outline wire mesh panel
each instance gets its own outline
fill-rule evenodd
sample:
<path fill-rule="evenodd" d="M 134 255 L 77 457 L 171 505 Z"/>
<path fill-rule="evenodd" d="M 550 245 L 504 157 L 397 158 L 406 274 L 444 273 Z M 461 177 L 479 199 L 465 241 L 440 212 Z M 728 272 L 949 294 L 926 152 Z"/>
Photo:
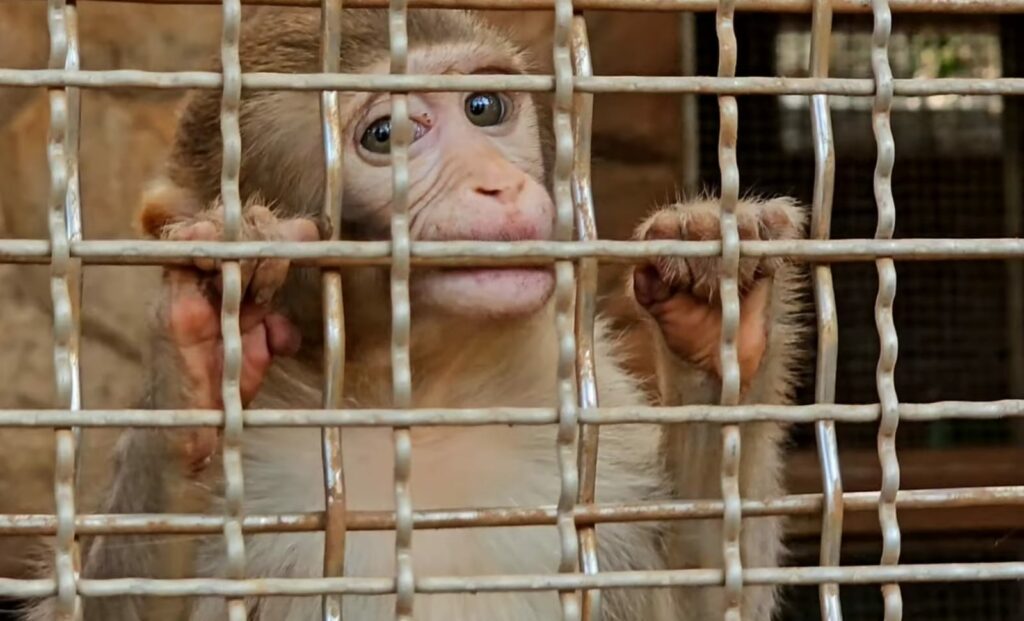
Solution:
<path fill-rule="evenodd" d="M 943 94 L 1024 95 L 1024 78 L 894 78 L 889 52 L 894 12 L 1024 13 L 1024 5 L 1014 0 L 526 0 L 349 1 L 345 8 L 387 8 L 389 73 L 380 76 L 340 74 L 342 0 L 292 0 L 282 3 L 321 7 L 320 73 L 305 74 L 243 73 L 239 60 L 242 0 L 223 0 L 221 72 L 84 71 L 78 67 L 75 5 L 49 0 L 50 68 L 0 71 L 0 85 L 51 88 L 49 240 L 0 240 L 0 262 L 50 264 L 59 409 L 0 409 L 0 427 L 54 427 L 56 435 L 55 515 L 0 515 L 0 535 L 56 535 L 54 576 L 40 579 L 0 579 L 0 597 L 56 597 L 58 619 L 81 619 L 83 598 L 125 595 L 226 597 L 229 620 L 245 621 L 247 598 L 287 595 L 321 597 L 325 621 L 341 621 L 345 595 L 394 595 L 396 620 L 416 619 L 416 594 L 556 591 L 565 621 L 600 619 L 603 592 L 617 588 L 724 587 L 723 619 L 741 620 L 744 589 L 766 584 L 817 588 L 820 619 L 843 619 L 843 589 L 879 584 L 885 621 L 904 618 L 903 584 L 1022 580 L 1024 563 L 1018 559 L 905 563 L 898 510 L 1024 505 L 1024 485 L 902 490 L 896 429 L 904 422 L 1010 419 L 1024 416 L 1023 400 L 903 403 L 896 392 L 898 337 L 894 316 L 898 261 L 1024 259 L 1021 237 L 903 239 L 896 237 L 894 98 Z M 127 87 L 219 89 L 224 240 L 179 242 L 82 239 L 77 182 L 78 89 Z M 413 138 L 409 93 L 484 89 L 553 94 L 555 235 L 549 242 L 413 241 L 411 233 L 409 151 Z M 223 409 L 114 410 L 81 408 L 78 355 L 80 264 L 185 265 L 197 258 L 218 259 L 222 267 Z M 554 265 L 557 392 L 553 407 L 414 408 L 411 345 L 410 273 L 415 266 L 463 265 Z M 721 242 L 597 240 L 589 154 L 593 97 L 618 92 L 711 94 L 717 97 Z M 721 259 L 721 404 L 668 407 L 604 407 L 597 391 L 594 337 L 598 262 L 629 264 L 664 255 Z M 225 515 L 85 515 L 75 511 L 79 427 L 192 427 L 202 425 L 222 428 Z M 243 90 L 319 90 L 326 184 L 320 217 L 329 237 L 317 243 L 242 241 L 240 110 Z M 242 407 L 241 261 L 270 256 L 322 269 L 324 349 L 323 408 L 278 410 Z M 411 490 L 413 426 L 549 425 L 558 467 L 558 497 L 544 505 L 416 510 Z M 789 406 L 741 405 L 737 339 L 740 317 L 738 274 L 740 257 L 786 257 L 810 264 L 818 324 L 813 403 Z M 742 138 L 739 97 L 755 96 L 809 96 L 813 139 L 812 219 L 809 240 L 741 242 L 735 210 L 744 191 L 737 152 Z M 552 75 L 410 75 L 407 12 L 421 6 L 447 8 L 551 9 L 553 22 Z M 720 498 L 636 503 L 598 503 L 600 428 L 607 424 L 711 422 L 721 424 Z M 586 10 L 714 11 L 719 65 L 716 76 L 595 76 L 589 49 Z M 342 128 L 339 92 L 391 92 L 392 186 L 390 241 L 349 241 L 342 232 Z M 414 531 L 421 529 L 516 526 L 553 525 L 558 534 L 558 572 L 532 575 L 419 576 L 414 572 Z M 320 427 L 325 511 L 270 515 L 245 514 L 242 439 L 245 428 Z M 392 408 L 367 410 L 344 407 L 345 328 L 341 268 L 365 263 L 390 269 Z M 153 533 L 222 534 L 226 544 L 228 576 L 216 579 L 84 578 L 79 575 L 79 535 Z M 607 571 L 598 564 L 598 524 L 610 522 L 721 519 L 721 568 Z M 752 499 L 741 495 L 741 425 L 761 421 L 813 424 L 823 493 Z M 837 156 L 829 96 L 870 99 L 876 154 L 872 186 L 877 214 L 874 237 L 832 239 Z M 879 349 L 871 404 L 836 404 L 839 331 L 833 263 L 871 263 L 878 273 L 874 315 Z M 736 11 L 810 12 L 810 63 L 807 77 L 737 76 Z M 341 437 L 346 426 L 392 428 L 395 511 L 357 511 L 347 508 Z M 821 517 L 818 563 L 776 568 L 745 566 L 740 543 L 745 519 L 776 515 Z M 250 579 L 246 575 L 246 533 L 324 531 L 323 577 Z M 871 14 L 871 78 L 829 78 L 833 11 Z M 874 425 L 881 479 L 877 491 L 844 492 L 835 424 Z M 346 538 L 350 531 L 394 531 L 394 576 L 345 576 Z M 845 515 L 877 511 L 881 540 L 880 557 L 840 565 Z"/>

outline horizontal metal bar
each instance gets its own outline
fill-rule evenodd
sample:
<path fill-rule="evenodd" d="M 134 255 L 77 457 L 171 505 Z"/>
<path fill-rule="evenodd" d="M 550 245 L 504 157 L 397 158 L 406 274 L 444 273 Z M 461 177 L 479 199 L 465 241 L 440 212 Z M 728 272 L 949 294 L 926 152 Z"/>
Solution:
<path fill-rule="evenodd" d="M 891 0 L 889 4 L 893 13 L 956 13 L 960 14 L 1021 13 L 1024 9 L 1019 0 Z M 574 8 L 580 10 L 686 12 L 715 12 L 718 0 L 574 0 Z M 515 10 L 552 10 L 555 0 L 408 0 L 409 8 Z M 735 7 L 736 11 L 751 12 L 811 13 L 813 0 L 736 0 Z M 870 0 L 831 0 L 832 10 L 838 13 L 869 13 L 871 9 Z M 134 4 L 165 4 L 190 5 L 219 4 L 218 0 L 85 0 L 86 4 L 93 1 L 110 1 Z M 319 7 L 318 0 L 242 0 L 242 5 L 269 5 L 311 7 Z M 388 0 L 346 0 L 345 8 L 388 8 Z"/>
<path fill-rule="evenodd" d="M 76 516 L 76 532 L 85 535 L 116 534 L 126 535 L 147 534 L 220 534 L 227 519 L 217 515 L 163 514 L 81 514 Z M 721 517 L 723 510 L 722 500 L 687 500 L 620 504 L 580 504 L 573 512 L 576 525 L 583 526 L 605 523 L 707 519 Z M 554 506 L 523 507 L 465 508 L 415 511 L 413 517 L 415 530 L 555 525 L 558 509 Z M 1024 505 L 1024 486 L 981 487 L 914 490 L 901 490 L 896 498 L 897 507 L 903 510 Z M 762 500 L 746 499 L 742 501 L 742 513 L 748 517 L 811 515 L 821 513 L 822 494 L 800 494 Z M 241 524 L 245 533 L 308 532 L 323 530 L 325 521 L 322 511 L 302 513 L 245 516 Z M 22 514 L 18 515 L 0 515 L 0 536 L 53 535 L 56 527 L 56 516 L 44 514 Z M 347 529 L 354 531 L 394 530 L 394 511 L 348 511 L 346 515 Z M 844 511 L 873 511 L 877 509 L 879 492 L 855 492 L 842 495 Z"/>
<path fill-rule="evenodd" d="M 129 595 L 164 597 L 210 596 L 234 597 L 287 596 L 320 596 L 328 594 L 384 595 L 394 593 L 394 578 L 341 577 L 296 579 L 272 578 L 238 580 L 201 578 L 175 580 L 134 578 L 105 580 L 81 579 L 78 583 L 80 594 L 86 597 L 111 597 Z M 694 587 L 721 585 L 723 578 L 722 571 L 713 569 L 682 569 L 653 571 L 605 572 L 590 575 L 574 573 L 464 577 L 447 576 L 417 578 L 415 590 L 420 593 L 461 593 L 557 591 L 582 589 Z M 998 562 L 994 563 L 958 563 L 881 566 L 750 568 L 743 569 L 743 583 L 749 585 L 815 585 L 825 583 L 857 584 L 982 581 L 1006 581 L 1024 579 L 1024 562 Z M 0 597 L 41 597 L 53 595 L 56 590 L 54 581 L 0 579 Z"/>
<path fill-rule="evenodd" d="M 243 88 L 249 90 L 273 90 L 379 92 L 456 91 L 497 90 L 528 92 L 551 92 L 554 88 L 554 77 L 549 75 L 488 75 L 269 73 L 242 73 Z M 845 78 L 721 77 L 713 76 L 581 76 L 574 78 L 574 89 L 584 93 L 681 93 L 746 95 L 823 94 L 867 97 L 874 95 L 874 82 L 869 79 Z M 222 87 L 221 73 L 202 71 L 161 72 L 122 70 L 0 69 L 0 86 L 25 87 L 57 87 L 72 86 L 84 88 L 217 89 Z M 976 95 L 1024 95 L 1024 78 L 912 78 L 894 80 L 895 95 L 911 97 L 951 94 Z"/>
<path fill-rule="evenodd" d="M 471 426 L 504 425 L 551 425 L 559 422 L 555 408 L 498 407 L 494 408 L 329 409 L 251 409 L 243 412 L 245 427 L 318 427 L 329 426 L 352 427 Z M 749 405 L 725 406 L 708 404 L 667 407 L 644 406 L 580 409 L 579 419 L 582 424 L 648 424 L 698 422 L 740 423 L 766 421 L 801 423 L 823 420 L 864 423 L 877 421 L 880 408 L 878 404 L 819 404 L 802 405 Z M 223 412 L 218 410 L 184 409 L 162 410 L 122 409 L 84 409 L 75 411 L 56 409 L 2 409 L 0 413 L 0 427 L 56 427 L 74 425 L 85 427 L 214 427 L 223 425 Z M 917 404 L 901 403 L 899 409 L 901 418 L 910 421 L 930 421 L 952 419 L 984 420 L 1024 416 L 1024 399 L 1012 399 L 989 402 L 950 401 Z"/>
<path fill-rule="evenodd" d="M 264 258 L 287 258 L 299 265 L 324 266 L 364 265 L 389 265 L 391 244 L 385 241 L 257 242 L 225 242 L 221 241 L 185 242 L 139 240 L 84 240 L 71 243 L 71 256 L 92 265 L 161 265 L 190 264 L 196 259 L 238 260 Z M 560 260 L 595 258 L 607 263 L 637 263 L 654 256 L 708 257 L 720 254 L 719 241 L 636 241 L 600 240 L 567 242 L 549 241 L 488 242 L 482 241 L 420 241 L 411 243 L 413 264 L 418 266 L 495 265 L 545 265 Z M 998 260 L 1024 258 L 1024 238 L 970 239 L 933 239 L 858 239 L 749 241 L 741 242 L 741 255 L 753 257 L 786 257 L 803 261 L 824 263 L 873 261 L 881 257 L 904 261 L 975 260 Z M 44 240 L 0 240 L 0 263 L 44 264 L 50 261 L 49 242 Z"/>

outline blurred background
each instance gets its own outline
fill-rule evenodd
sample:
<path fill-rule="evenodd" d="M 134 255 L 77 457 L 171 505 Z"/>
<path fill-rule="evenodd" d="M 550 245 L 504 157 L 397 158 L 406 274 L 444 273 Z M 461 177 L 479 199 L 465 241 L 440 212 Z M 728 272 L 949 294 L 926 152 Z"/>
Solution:
<path fill-rule="evenodd" d="M 895 100 L 893 118 L 897 160 L 894 177 L 898 237 L 1020 237 L 1024 218 L 1022 100 L 1007 97 L 939 96 Z M 900 342 L 895 385 L 902 402 L 1024 398 L 1024 271 L 1020 262 L 899 263 L 895 313 Z M 635 222 L 653 205 L 695 188 L 718 188 L 718 111 L 715 97 L 617 94 L 596 96 L 593 139 L 594 189 L 601 238 L 627 238 Z M 131 220 L 143 184 L 157 173 L 169 146 L 182 92 L 104 89 L 82 91 L 81 184 L 85 238 L 104 239 L 132 237 Z M 80 5 L 81 56 L 83 69 L 206 70 L 220 37 L 219 7 L 152 6 L 89 1 Z M 144 303 L 154 283 L 152 268 L 92 267 L 85 269 L 82 362 L 84 407 L 132 407 L 142 380 Z M 1010 421 L 901 423 L 897 437 L 904 489 L 1024 484 L 1024 425 Z M 952 18 L 897 14 L 890 52 L 895 77 L 1022 77 L 1024 17 L 956 16 Z M 715 75 L 718 60 L 713 14 L 697 15 L 689 30 L 672 14 L 588 12 L 595 73 L 606 75 Z M 0 266 L 0 408 L 52 408 L 52 324 L 46 266 Z M 45 90 L 0 88 L 0 237 L 45 239 L 48 184 L 46 145 L 49 105 Z M 808 97 L 740 97 L 739 165 L 743 192 L 790 194 L 810 203 L 814 169 Z M 1024 556 L 1024 511 L 1010 508 L 900 511 L 904 563 L 1022 560 Z M 873 237 L 877 218 L 871 179 L 876 158 L 868 98 L 831 98 L 837 156 L 833 238 Z M 837 403 L 877 403 L 874 381 L 879 345 L 872 312 L 878 279 L 872 262 L 834 267 L 840 331 Z M 803 77 L 808 71 L 810 16 L 739 13 L 736 20 L 739 54 L 738 75 Z M 904 585 L 905 619 L 1017 621 L 1024 619 L 1024 590 L 1019 582 Z M 0 513 L 52 512 L 52 431 L 4 429 L 0 434 Z M 0 3 L 0 68 L 45 68 L 49 43 L 43 2 Z M 840 425 L 839 445 L 846 491 L 877 490 L 880 478 L 873 425 Z M 870 16 L 835 15 L 831 76 L 870 78 Z M 847 513 L 842 564 L 877 564 L 881 548 L 876 512 Z M 788 477 L 792 493 L 821 491 L 812 426 L 794 427 Z M 488 17 L 514 29 L 548 72 L 551 14 L 493 12 Z M 817 564 L 820 519 L 790 520 L 791 564 Z M 877 586 L 842 588 L 846 621 L 882 618 L 882 600 Z M 0 536 L 0 577 L 23 577 L 38 541 Z M 88 475 L 103 478 L 114 430 L 86 434 L 83 465 Z M 787 588 L 781 619 L 818 619 L 817 588 Z M 800 402 L 813 402 L 813 364 L 808 367 Z M 93 509 L 96 498 L 88 492 L 79 502 L 83 510 Z M 0 601 L 0 620 L 16 603 Z M 610 271 L 602 284 L 613 287 L 618 276 Z M 687 49 L 694 64 L 680 61 Z"/>

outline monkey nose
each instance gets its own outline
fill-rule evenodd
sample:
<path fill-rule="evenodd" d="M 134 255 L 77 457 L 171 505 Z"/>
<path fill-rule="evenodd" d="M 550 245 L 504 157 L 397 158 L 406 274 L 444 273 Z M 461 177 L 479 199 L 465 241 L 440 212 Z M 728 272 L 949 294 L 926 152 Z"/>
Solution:
<path fill-rule="evenodd" d="M 525 186 L 525 178 L 510 179 L 505 178 L 503 179 L 496 179 L 490 182 L 478 182 L 474 187 L 474 192 L 478 198 L 485 197 L 506 205 L 514 204 L 518 200 L 522 193 Z"/>

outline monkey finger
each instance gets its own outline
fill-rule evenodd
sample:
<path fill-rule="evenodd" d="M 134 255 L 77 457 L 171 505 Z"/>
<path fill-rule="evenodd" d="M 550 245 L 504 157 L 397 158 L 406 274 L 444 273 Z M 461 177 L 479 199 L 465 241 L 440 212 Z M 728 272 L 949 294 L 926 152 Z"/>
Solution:
<path fill-rule="evenodd" d="M 264 322 L 266 317 L 271 311 L 270 307 L 246 302 L 242 304 L 239 317 L 240 332 L 245 333 L 249 332 Z"/>
<path fill-rule="evenodd" d="M 255 304 L 264 305 L 269 304 L 275 294 L 284 283 L 287 277 L 289 266 L 289 261 L 285 259 L 264 259 L 257 267 L 253 275 L 248 291 Z"/>
<path fill-rule="evenodd" d="M 636 300 L 644 307 L 666 300 L 672 293 L 671 287 L 664 281 L 655 266 L 649 264 L 635 269 L 633 277 L 633 293 Z"/>
<path fill-rule="evenodd" d="M 299 241 L 303 242 L 316 241 L 321 240 L 320 235 L 319 228 L 314 221 L 304 218 L 297 218 L 280 221 L 278 228 L 278 233 L 285 241 Z"/>
<path fill-rule="evenodd" d="M 279 313 L 271 313 L 263 320 L 266 326 L 267 340 L 271 353 L 275 355 L 292 356 L 299 352 L 301 341 L 301 336 L 298 330 L 288 318 Z"/>
<path fill-rule="evenodd" d="M 261 323 L 242 335 L 243 362 L 240 380 L 240 389 L 243 405 L 247 405 L 257 394 L 272 360 L 267 338 L 267 328 Z"/>
<path fill-rule="evenodd" d="M 189 475 L 193 476 L 197 475 L 208 467 L 212 460 L 213 456 L 219 448 L 221 431 L 217 428 L 203 428 L 188 430 L 181 446 L 182 457 Z"/>

